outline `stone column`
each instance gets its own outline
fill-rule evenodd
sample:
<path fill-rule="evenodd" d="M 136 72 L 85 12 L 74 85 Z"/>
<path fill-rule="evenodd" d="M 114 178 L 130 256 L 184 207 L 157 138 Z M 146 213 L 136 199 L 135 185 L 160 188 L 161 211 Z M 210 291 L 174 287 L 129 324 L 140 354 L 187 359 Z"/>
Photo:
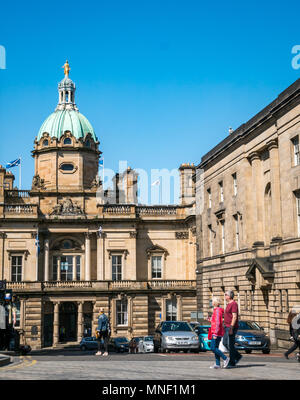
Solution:
<path fill-rule="evenodd" d="M 104 233 L 97 233 L 97 280 L 101 281 L 104 280 L 104 239 L 103 237 Z"/>
<path fill-rule="evenodd" d="M 93 310 L 92 327 L 92 336 L 96 335 L 95 334 L 96 328 L 98 323 L 97 318 L 97 317 L 99 313 L 96 306 L 96 302 L 97 301 L 93 302 Z"/>
<path fill-rule="evenodd" d="M 176 295 L 177 305 L 177 319 L 178 321 L 182 321 L 182 296 L 180 295 Z"/>
<path fill-rule="evenodd" d="M 54 313 L 53 330 L 53 346 L 55 346 L 59 341 L 59 304 L 61 303 L 57 302 L 54 302 Z"/>
<path fill-rule="evenodd" d="M 80 341 L 83 336 L 83 302 L 78 302 L 78 311 L 77 328 L 77 338 L 78 342 Z"/>
<path fill-rule="evenodd" d="M 86 232 L 85 237 L 85 281 L 90 281 L 91 279 L 91 267 L 90 263 L 91 257 L 91 252 L 90 237 L 90 233 Z"/>
<path fill-rule="evenodd" d="M 270 164 L 271 186 L 271 208 L 272 206 L 271 215 L 271 219 L 272 223 L 271 230 L 271 239 L 281 238 L 282 235 L 281 230 L 281 210 L 280 187 L 279 160 L 278 149 L 278 144 L 277 140 L 273 140 L 268 142 L 269 148 L 268 146 L 270 157 Z"/>
<path fill-rule="evenodd" d="M 252 167 L 252 188 L 253 198 L 252 196 L 254 206 L 253 209 L 254 213 L 253 214 L 253 234 L 254 244 L 258 246 L 264 246 L 263 223 L 263 213 L 264 209 L 263 204 L 263 190 L 261 168 L 261 163 L 260 156 L 258 152 L 252 152 L 249 156 Z"/>
<path fill-rule="evenodd" d="M 167 299 L 166 297 L 162 297 L 161 300 L 161 321 L 165 321 L 166 319 L 166 299 Z"/>
<path fill-rule="evenodd" d="M 46 282 L 49 281 L 49 237 L 47 236 L 45 237 L 44 246 L 44 279 Z"/>

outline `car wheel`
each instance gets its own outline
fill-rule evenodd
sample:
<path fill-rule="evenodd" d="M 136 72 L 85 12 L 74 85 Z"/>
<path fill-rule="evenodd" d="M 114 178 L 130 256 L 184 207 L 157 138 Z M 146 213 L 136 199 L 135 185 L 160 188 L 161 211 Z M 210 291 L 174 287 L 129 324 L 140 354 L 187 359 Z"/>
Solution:
<path fill-rule="evenodd" d="M 266 349 L 261 351 L 263 352 L 261 353 L 266 354 L 270 354 L 270 349 Z"/>
<path fill-rule="evenodd" d="M 252 350 L 247 349 L 245 350 L 246 354 L 251 354 L 252 352 Z"/>
<path fill-rule="evenodd" d="M 84 345 L 83 345 L 79 348 L 83 351 L 86 351 L 87 349 L 88 348 Z"/>

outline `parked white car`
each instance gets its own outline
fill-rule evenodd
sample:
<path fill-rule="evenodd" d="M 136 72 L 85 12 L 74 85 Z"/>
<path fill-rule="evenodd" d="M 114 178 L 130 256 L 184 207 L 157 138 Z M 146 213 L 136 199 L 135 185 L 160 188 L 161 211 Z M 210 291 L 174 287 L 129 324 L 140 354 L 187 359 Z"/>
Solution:
<path fill-rule="evenodd" d="M 153 337 L 151 336 L 145 336 L 139 341 L 138 348 L 138 353 L 143 353 L 154 352 L 154 348 Z"/>

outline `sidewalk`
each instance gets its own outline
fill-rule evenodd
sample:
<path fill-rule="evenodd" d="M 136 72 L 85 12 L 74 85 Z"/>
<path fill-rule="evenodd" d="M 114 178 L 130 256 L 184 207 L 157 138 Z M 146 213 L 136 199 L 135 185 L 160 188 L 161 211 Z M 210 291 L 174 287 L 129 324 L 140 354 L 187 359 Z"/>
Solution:
<path fill-rule="evenodd" d="M 0 367 L 3 366 L 7 365 L 11 363 L 11 357 L 9 355 L 1 354 L 0 355 Z"/>

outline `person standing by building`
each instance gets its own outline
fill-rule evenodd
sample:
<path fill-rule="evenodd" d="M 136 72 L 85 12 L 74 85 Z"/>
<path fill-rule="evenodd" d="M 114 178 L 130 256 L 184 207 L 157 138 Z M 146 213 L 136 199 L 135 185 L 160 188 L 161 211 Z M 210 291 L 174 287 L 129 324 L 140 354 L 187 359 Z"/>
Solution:
<path fill-rule="evenodd" d="M 220 362 L 220 358 L 222 358 L 224 362 L 223 368 L 226 368 L 230 360 L 228 356 L 227 358 L 224 353 L 218 348 L 221 340 L 224 334 L 223 319 L 224 309 L 220 307 L 220 302 L 217 297 L 213 297 L 212 302 L 214 308 L 212 316 L 209 320 L 211 323 L 210 333 L 211 337 L 211 349 L 215 356 L 215 364 L 209 368 L 217 369 L 221 368 Z"/>
<path fill-rule="evenodd" d="M 234 300 L 234 291 L 226 291 L 225 295 L 225 299 L 227 303 L 227 305 L 224 316 L 225 332 L 224 339 L 225 345 L 229 350 L 230 360 L 226 368 L 235 367 L 240 360 L 241 360 L 242 356 L 235 348 L 235 338 L 238 328 L 238 317 L 239 319 L 238 310 L 238 304 Z"/>
<path fill-rule="evenodd" d="M 100 309 L 100 314 L 98 317 L 98 325 L 96 331 L 96 335 L 98 343 L 98 351 L 95 355 L 102 355 L 102 340 L 103 342 L 104 351 L 103 356 L 107 356 L 108 354 L 108 342 L 110 334 L 110 326 L 109 319 L 105 313 L 104 314 L 104 309 L 102 306 Z"/>
<path fill-rule="evenodd" d="M 284 355 L 287 360 L 289 355 L 290 354 L 297 349 L 298 346 L 299 350 L 299 351 L 298 355 L 300 352 L 300 312 L 298 315 L 295 309 L 292 309 L 289 313 L 288 315 L 287 322 L 289 325 L 289 329 L 291 337 L 291 340 L 294 342 L 290 349 L 285 352 Z M 298 356 L 297 354 L 298 362 L 299 360 L 299 355 Z"/>

